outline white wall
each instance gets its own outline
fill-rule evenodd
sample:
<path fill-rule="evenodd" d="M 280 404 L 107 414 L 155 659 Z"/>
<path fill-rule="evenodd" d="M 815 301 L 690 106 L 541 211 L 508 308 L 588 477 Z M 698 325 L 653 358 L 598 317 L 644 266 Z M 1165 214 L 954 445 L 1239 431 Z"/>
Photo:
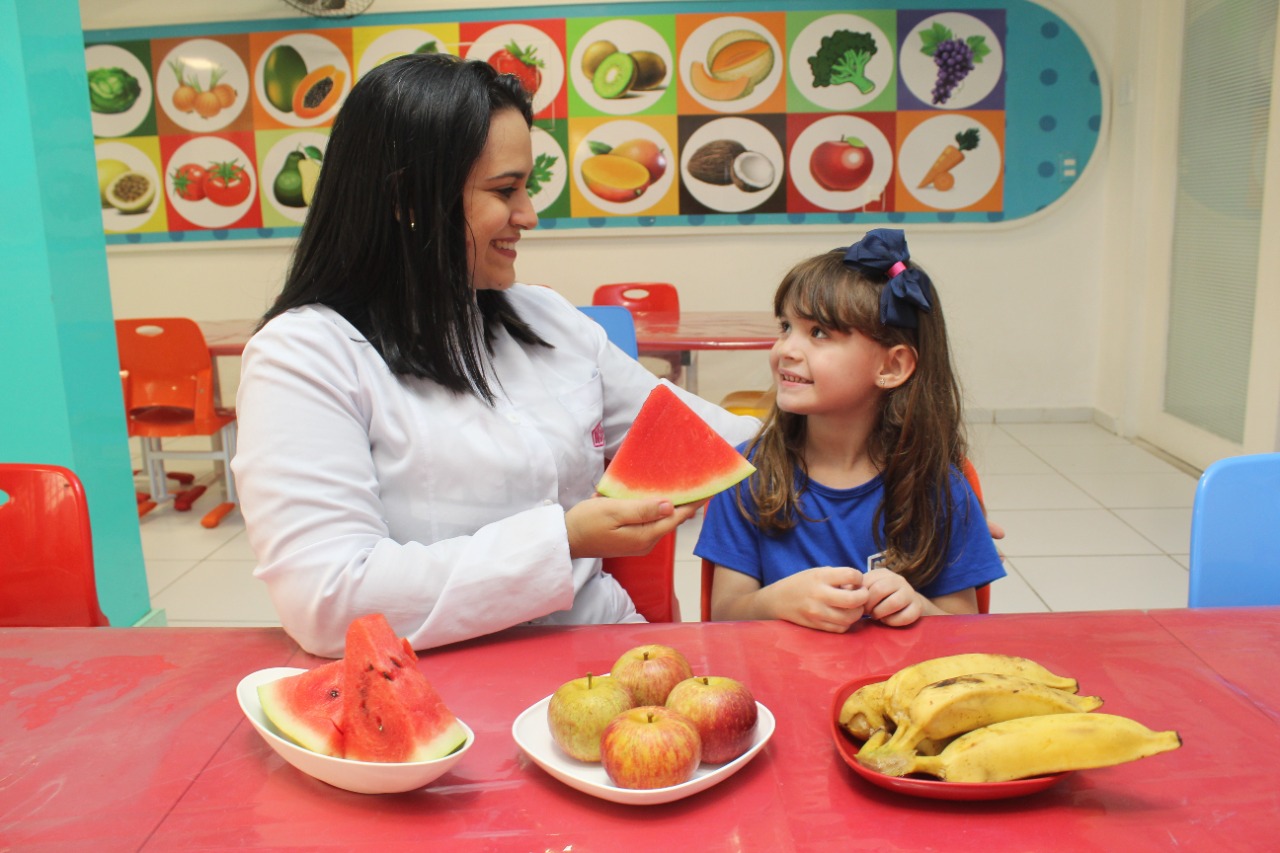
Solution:
<path fill-rule="evenodd" d="M 1131 247 L 1110 232 L 1138 215 L 1160 216 L 1139 198 L 1133 171 L 1143 163 L 1135 138 L 1175 134 L 1176 116 L 1120 109 L 1122 120 L 1103 123 L 1107 130 L 1081 179 L 1065 198 L 1037 216 L 1008 225 L 911 227 L 908 232 L 913 254 L 938 282 L 972 413 L 1011 419 L 1080 418 L 1096 413 L 1103 422 L 1132 428 L 1123 416 L 1140 366 L 1127 363 L 1130 307 L 1144 299 L 1144 278 L 1127 273 Z M 792 228 L 674 229 L 588 236 L 578 232 L 533 232 L 521 245 L 519 269 L 522 280 L 552 285 L 572 300 L 585 303 L 597 282 L 665 279 L 680 285 L 682 304 L 692 309 L 767 307 L 781 275 L 795 260 L 857 239 L 863 228 Z M 111 247 L 107 253 L 116 315 L 183 314 L 206 320 L 259 315 L 278 290 L 287 264 L 289 241 L 257 241 L 172 248 Z M 1178 44 L 1143 36 L 1144 17 L 1164 0 L 1056 0 L 1042 3 L 1073 25 L 1093 52 L 1109 107 L 1117 63 L 1125 69 L 1131 104 L 1150 104 L 1150 90 L 1177 84 L 1138 72 L 1177 52 Z M 128 0 L 80 0 L 85 29 L 284 17 L 291 13 L 279 0 Z M 732 389 L 767 385 L 764 353 L 705 354 L 700 362 L 702 392 L 712 400 Z M 509 2 L 378 0 L 371 12 L 512 6 Z"/>

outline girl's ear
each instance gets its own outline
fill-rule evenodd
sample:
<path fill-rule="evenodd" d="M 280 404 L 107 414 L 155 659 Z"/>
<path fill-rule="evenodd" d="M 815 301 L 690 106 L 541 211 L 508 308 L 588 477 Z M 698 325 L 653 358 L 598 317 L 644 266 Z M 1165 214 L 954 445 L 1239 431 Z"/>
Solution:
<path fill-rule="evenodd" d="M 917 366 L 918 356 L 915 349 L 905 344 L 899 344 L 891 347 L 886 351 L 880 371 L 877 377 L 877 386 L 886 390 L 897 388 L 906 382 L 913 374 Z"/>

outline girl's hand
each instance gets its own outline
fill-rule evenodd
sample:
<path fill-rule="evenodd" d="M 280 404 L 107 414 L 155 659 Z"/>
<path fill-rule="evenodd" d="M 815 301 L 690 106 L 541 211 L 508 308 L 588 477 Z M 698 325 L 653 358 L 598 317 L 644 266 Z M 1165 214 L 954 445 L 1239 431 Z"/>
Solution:
<path fill-rule="evenodd" d="M 643 555 L 651 551 L 660 539 L 694 514 L 699 504 L 692 504 L 676 507 L 666 500 L 638 499 L 617 499 L 594 497 L 575 505 L 564 513 L 571 557 L 602 557 Z"/>
<path fill-rule="evenodd" d="M 756 618 L 780 618 L 803 626 L 835 633 L 844 633 L 862 617 L 868 594 L 863 587 L 863 573 L 855 568 L 827 566 L 808 569 L 782 579 L 760 589 L 758 604 L 765 614 Z"/>
<path fill-rule="evenodd" d="M 905 626 L 917 621 L 925 612 L 925 601 L 903 577 L 888 569 L 876 568 L 866 573 L 862 582 L 867 598 L 864 608 L 865 612 L 873 618 L 889 626 Z"/>

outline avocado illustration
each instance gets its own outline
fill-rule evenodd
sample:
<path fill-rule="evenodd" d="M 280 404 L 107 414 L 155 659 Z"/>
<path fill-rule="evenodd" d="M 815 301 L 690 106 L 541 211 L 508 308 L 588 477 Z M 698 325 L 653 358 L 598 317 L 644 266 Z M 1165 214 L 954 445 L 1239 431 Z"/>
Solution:
<path fill-rule="evenodd" d="M 301 178 L 301 192 L 304 205 L 309 206 L 313 197 L 315 188 L 321 169 L 321 163 L 319 159 L 304 159 L 298 163 L 298 168 Z"/>
<path fill-rule="evenodd" d="M 284 164 L 274 180 L 273 185 L 273 193 L 277 201 L 284 206 L 293 207 L 302 207 L 306 205 L 303 196 L 303 180 L 299 168 L 299 163 L 305 159 L 305 155 L 300 151 L 293 151 L 288 154 Z"/>
<path fill-rule="evenodd" d="M 295 90 L 308 73 L 305 61 L 296 49 L 286 44 L 281 44 L 271 50 L 264 64 L 263 75 L 263 85 L 268 101 L 277 109 L 283 112 L 293 112 L 292 104 Z"/>
<path fill-rule="evenodd" d="M 628 53 L 616 52 L 607 56 L 601 61 L 592 78 L 593 88 L 600 97 L 608 99 L 619 98 L 628 91 L 635 79 L 637 67 L 635 60 Z"/>

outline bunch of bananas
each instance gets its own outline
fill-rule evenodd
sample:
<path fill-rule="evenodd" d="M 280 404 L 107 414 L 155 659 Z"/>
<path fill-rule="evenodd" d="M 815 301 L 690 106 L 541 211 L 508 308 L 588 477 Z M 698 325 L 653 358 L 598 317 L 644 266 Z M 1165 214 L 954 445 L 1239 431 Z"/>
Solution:
<path fill-rule="evenodd" d="M 1051 773 L 1115 765 L 1178 748 L 1182 741 L 1175 731 L 1156 732 L 1127 717 L 1092 712 L 1103 704 L 1099 697 L 1078 695 L 1076 680 L 1057 675 L 1027 658 L 993 654 L 963 654 L 926 660 L 898 671 L 887 680 L 862 686 L 846 699 L 838 723 L 863 744 L 856 759 L 863 765 L 892 777 L 921 772 L 951 782 L 1000 782 Z"/>

